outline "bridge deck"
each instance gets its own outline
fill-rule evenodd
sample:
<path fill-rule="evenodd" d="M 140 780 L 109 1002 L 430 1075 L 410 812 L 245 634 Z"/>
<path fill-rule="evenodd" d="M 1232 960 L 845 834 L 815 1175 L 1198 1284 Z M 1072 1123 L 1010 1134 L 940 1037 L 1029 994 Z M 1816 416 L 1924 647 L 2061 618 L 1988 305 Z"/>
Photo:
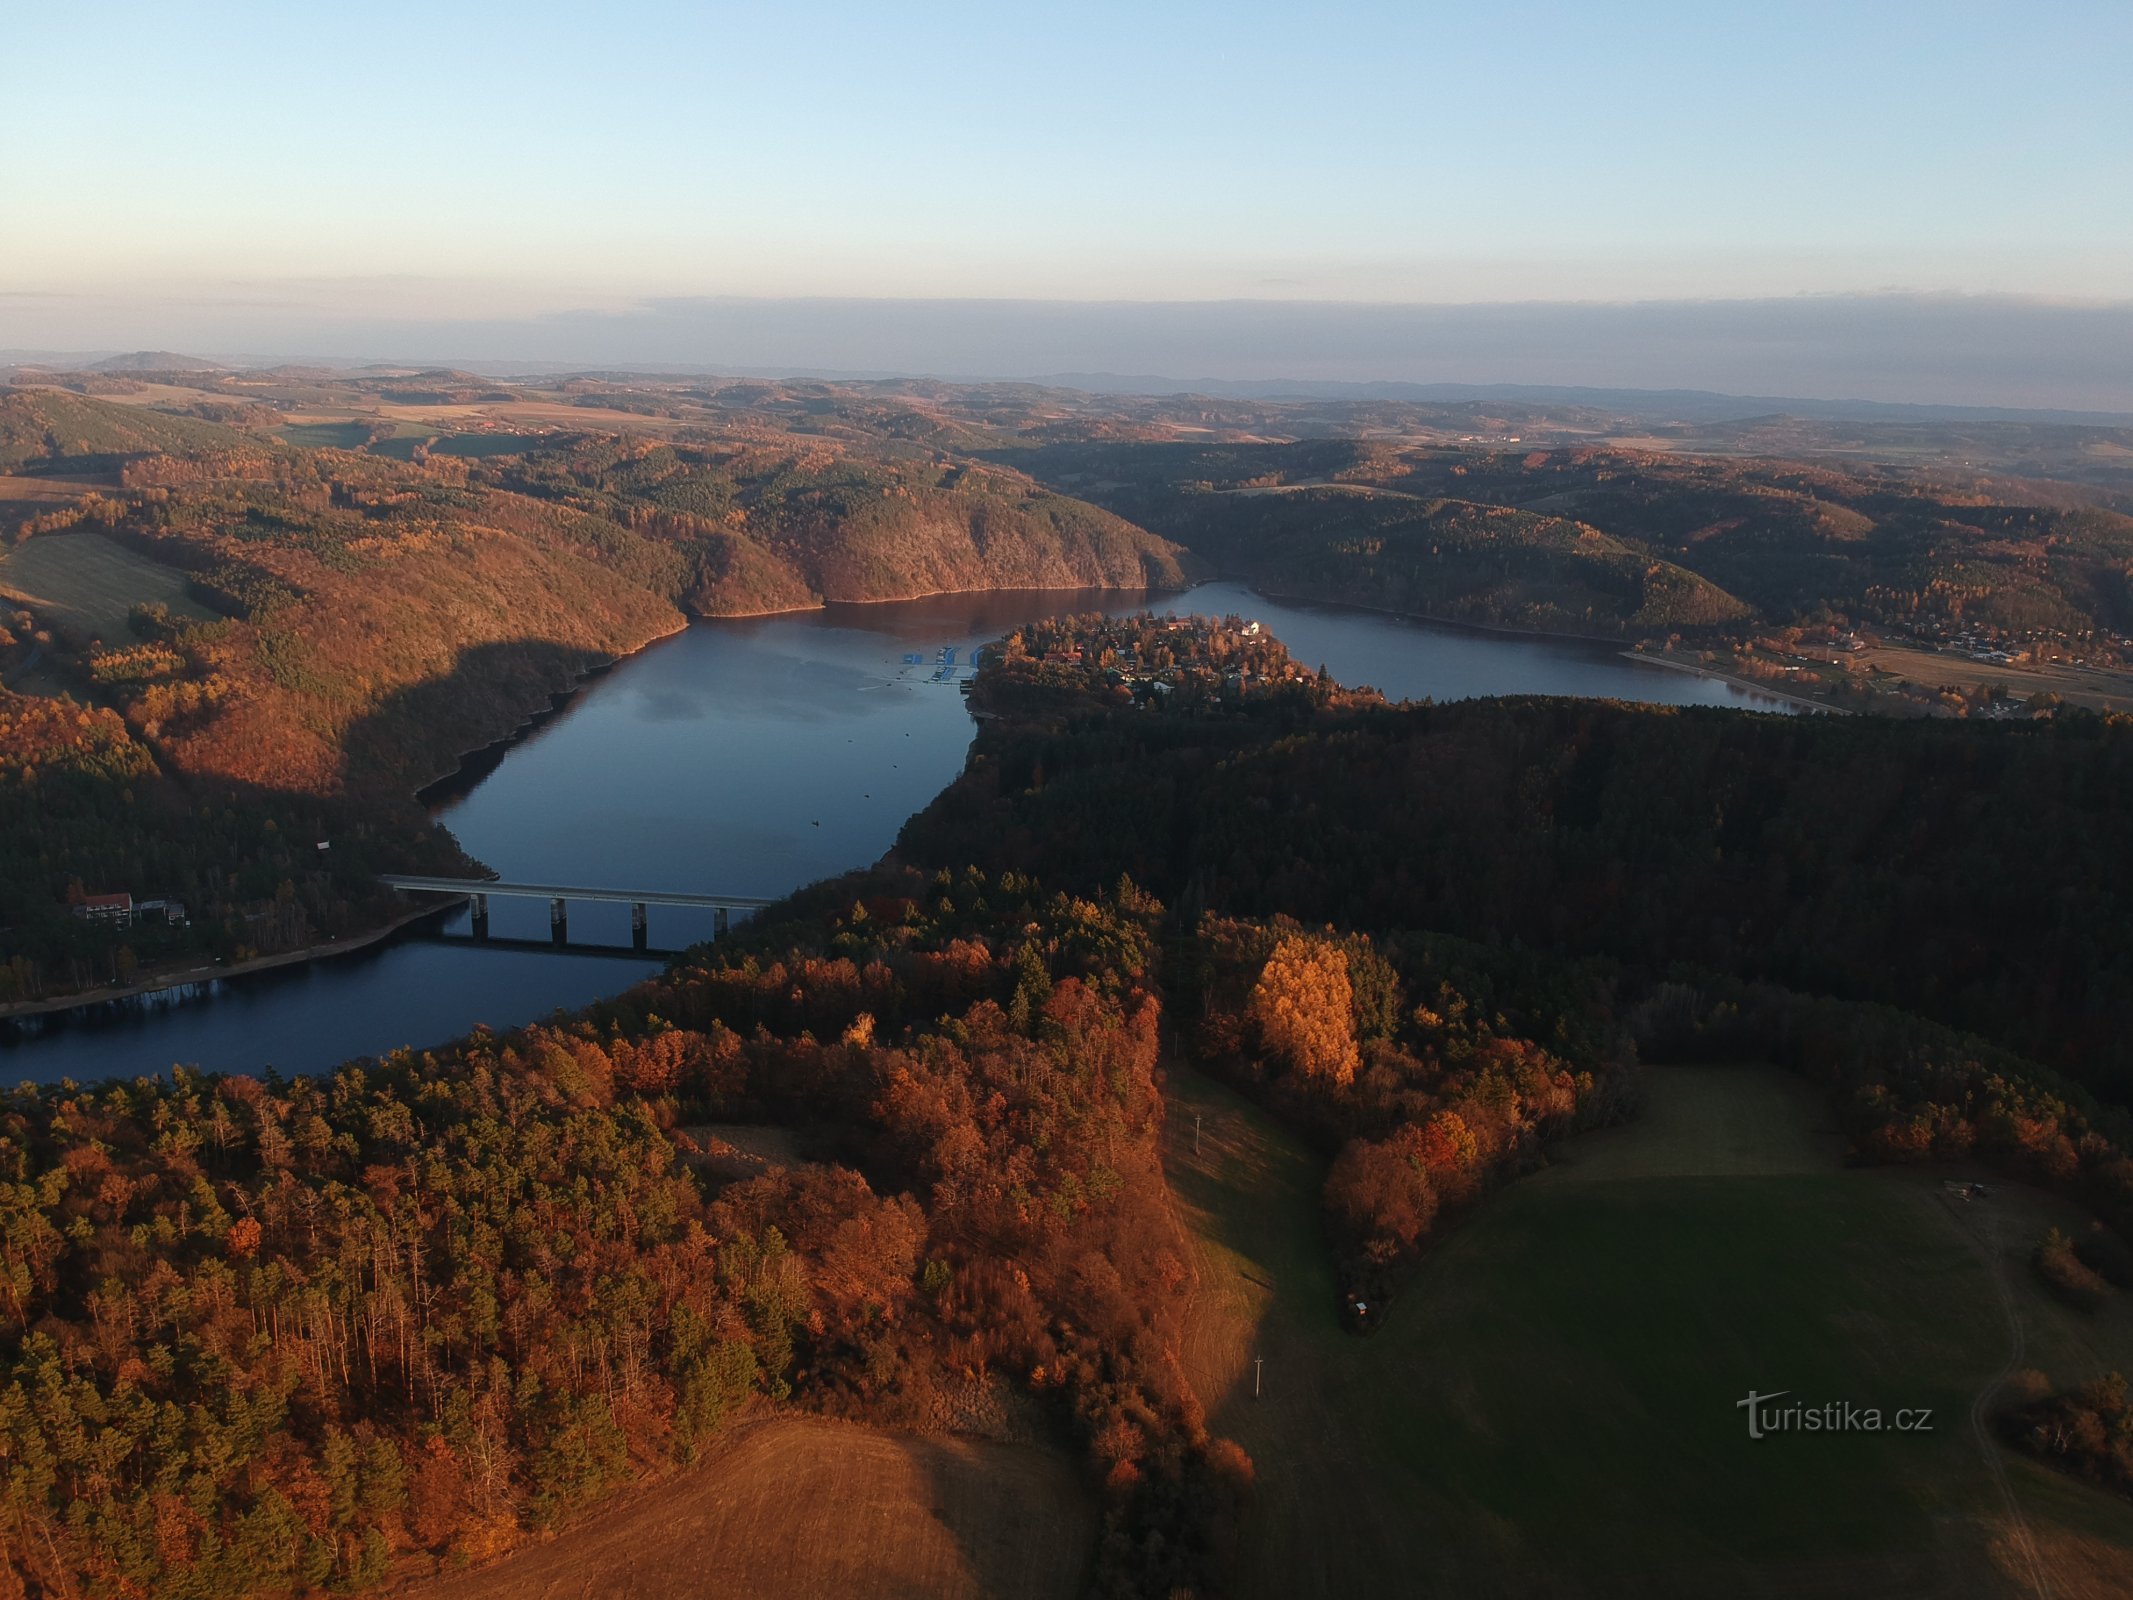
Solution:
<path fill-rule="evenodd" d="M 382 873 L 379 882 L 396 889 L 443 893 L 574 901 L 592 901 L 650 905 L 742 909 L 757 909 L 778 903 L 774 899 L 744 896 L 594 888 Z"/>

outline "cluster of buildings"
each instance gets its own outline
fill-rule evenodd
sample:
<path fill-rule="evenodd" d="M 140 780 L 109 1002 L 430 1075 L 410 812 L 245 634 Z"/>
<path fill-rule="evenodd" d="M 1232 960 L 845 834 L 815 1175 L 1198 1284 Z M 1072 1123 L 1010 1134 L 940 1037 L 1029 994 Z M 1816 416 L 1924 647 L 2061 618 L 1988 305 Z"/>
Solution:
<path fill-rule="evenodd" d="M 141 922 L 156 921 L 168 926 L 183 927 L 188 921 L 186 909 L 181 901 L 159 898 L 136 900 L 128 892 L 84 896 L 69 908 L 76 919 L 111 927 L 126 928 Z"/>
<path fill-rule="evenodd" d="M 1781 656 L 1804 662 L 1844 666 L 1849 658 L 1858 657 L 1868 650 L 1869 642 L 1857 634 L 1840 627 L 1798 629 L 1797 637 L 1790 639 L 1757 639 L 1754 646 L 1774 656 Z"/>
<path fill-rule="evenodd" d="M 2009 629 L 1951 619 L 1923 618 L 1910 621 L 1903 630 L 1919 641 L 1942 650 L 1961 654 L 1972 660 L 1993 665 L 2038 664 L 2084 665 L 2108 670 L 2133 663 L 2133 636 L 2102 629 L 2072 632 L 2047 628 Z"/>
<path fill-rule="evenodd" d="M 1031 655 L 1047 665 L 1080 668 L 1103 685 L 1146 706 L 1162 701 L 1180 691 L 1244 693 L 1310 677 L 1256 621 L 1194 617 L 1085 623 L 1032 630 Z"/>

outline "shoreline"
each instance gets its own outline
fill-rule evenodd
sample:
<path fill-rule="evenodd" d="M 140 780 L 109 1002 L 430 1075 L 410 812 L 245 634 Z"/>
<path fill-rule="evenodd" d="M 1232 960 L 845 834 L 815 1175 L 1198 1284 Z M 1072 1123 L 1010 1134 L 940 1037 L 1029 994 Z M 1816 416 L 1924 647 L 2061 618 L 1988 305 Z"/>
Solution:
<path fill-rule="evenodd" d="M 532 709 L 506 734 L 459 754 L 450 768 L 415 786 L 411 795 L 416 804 L 431 812 L 457 795 L 453 791 L 488 775 L 469 770 L 486 759 L 491 771 L 502 758 L 566 709 L 588 684 L 661 642 L 674 638 L 698 624 L 812 614 L 836 605 L 895 605 L 924 599 L 976 594 L 1055 593 L 1086 589 L 1093 593 L 1163 595 L 1184 590 L 1072 584 L 1029 587 L 957 589 L 873 601 L 824 601 L 816 605 L 745 614 L 696 615 L 684 613 L 681 622 L 627 650 L 586 667 L 561 688 L 549 692 L 547 706 Z M 456 898 L 411 909 L 382 924 L 336 940 L 231 964 L 208 963 L 145 977 L 127 985 L 103 987 L 45 999 L 0 1003 L 0 1022 L 90 1008 L 205 983 L 333 958 L 381 944 L 412 924 L 458 905 Z"/>
<path fill-rule="evenodd" d="M 1560 641 L 1612 647 L 1629 654 L 1623 647 L 1636 642 L 1629 634 L 1593 635 L 1491 624 L 1409 609 L 1373 605 L 1357 600 L 1336 600 L 1313 596 L 1280 593 L 1264 587 L 1245 576 L 1207 579 L 1203 581 L 1239 583 L 1261 598 L 1279 604 L 1334 607 L 1496 637 L 1541 641 Z"/>
<path fill-rule="evenodd" d="M 929 599 L 975 595 L 1044 594 L 1085 591 L 1092 594 L 1162 596 L 1184 593 L 1202 583 L 1225 580 L 1206 576 L 1176 588 L 1095 584 L 1020 585 L 931 590 L 909 595 L 862 600 L 825 599 L 814 604 L 743 612 L 683 613 L 682 623 L 606 660 L 587 667 L 563 687 L 550 693 L 548 706 L 529 711 L 512 730 L 480 746 L 461 752 L 452 767 L 416 785 L 415 801 L 429 810 L 451 797 L 451 787 L 466 777 L 470 765 L 490 756 L 500 758 L 562 712 L 589 683 L 645 651 L 700 624 L 751 621 L 818 614 L 835 607 L 903 605 Z"/>
<path fill-rule="evenodd" d="M 1682 661 L 1662 652 L 1639 652 L 1626 650 L 1621 653 L 1624 658 L 1691 674 L 1724 683 L 1747 692 L 1783 702 L 1813 713 L 1844 716 L 1854 715 L 1850 710 L 1726 674 L 1697 662 Z"/>
<path fill-rule="evenodd" d="M 590 682 L 612 671 L 615 667 L 666 640 L 684 633 L 696 619 L 684 615 L 681 624 L 651 637 L 625 651 L 588 666 L 573 675 L 563 687 L 549 692 L 547 705 L 529 710 L 509 731 L 474 748 L 459 752 L 449 769 L 414 785 L 411 798 L 426 810 L 432 809 L 431 794 L 462 778 L 471 764 L 493 754 L 499 758 L 562 712 Z"/>
<path fill-rule="evenodd" d="M 168 991 L 351 954 L 386 941 L 410 925 L 458 905 L 463 896 L 408 909 L 376 926 L 330 941 L 231 964 L 212 962 L 146 977 L 127 985 L 102 987 L 45 999 L 0 1003 L 0 1022 L 89 1008 Z M 414 787 L 410 798 L 426 811 L 433 809 L 431 793 L 464 777 L 471 763 L 492 754 L 499 758 L 565 708 L 589 682 L 655 644 L 684 632 L 696 619 L 685 616 L 681 624 L 647 639 L 633 648 L 586 667 L 562 688 L 548 693 L 549 706 L 527 712 L 508 734 L 460 754 L 450 769 Z"/>
<path fill-rule="evenodd" d="M 1182 595 L 1206 584 L 1231 582 L 1272 603 L 1329 607 L 1503 638 L 1564 641 L 1614 647 L 1624 659 L 1692 673 L 1810 711 L 1847 716 L 1847 711 L 1663 655 L 1626 649 L 1623 636 L 1594 636 L 1492 625 L 1414 611 L 1272 591 L 1241 575 L 1209 573 L 1176 588 L 1134 587 L 1076 584 L 948 589 L 874 600 L 825 600 L 811 605 L 748 613 L 685 614 L 681 622 L 632 648 L 583 668 L 563 687 L 549 693 L 547 706 L 532 709 L 506 734 L 460 754 L 449 769 L 414 787 L 414 802 L 433 813 L 480 782 L 506 755 L 567 709 L 586 686 L 636 656 L 696 625 L 817 614 L 839 606 L 882 606 L 969 595 L 1048 594 L 1085 590 L 1093 594 L 1140 595 L 1153 599 Z M 345 955 L 382 943 L 409 926 L 457 905 L 457 899 L 409 909 L 379 925 L 336 940 L 228 965 L 209 963 L 143 978 L 129 985 L 105 987 L 47 999 L 0 1004 L 0 1021 L 64 1012 Z"/>
<path fill-rule="evenodd" d="M 1625 635 L 1602 636 L 1511 627 L 1357 602 L 1275 592 L 1244 576 L 1223 576 L 1202 581 L 1237 583 L 1262 599 L 1281 604 L 1332 607 L 1494 637 L 1539 641 L 1565 641 L 1611 648 L 1622 659 L 1707 678 L 1812 713 L 1843 716 L 1856 714 L 1850 710 L 1721 672 L 1697 662 L 1684 661 L 1664 651 L 1644 651 L 1633 648 L 1635 642 Z"/>
<path fill-rule="evenodd" d="M 692 614 L 688 623 L 756 620 L 812 614 L 835 607 L 900 605 L 931 599 L 976 595 L 1039 594 L 1085 591 L 1092 594 L 1164 596 L 1183 593 L 1204 583 L 1230 581 L 1212 575 L 1189 580 L 1175 587 L 1091 583 L 1000 585 L 927 590 L 910 594 L 860 600 L 827 598 L 810 605 L 781 607 L 754 611 Z"/>
<path fill-rule="evenodd" d="M 109 986 L 45 1000 L 11 1002 L 0 1006 L 0 1021 L 80 1009 L 283 967 L 330 959 L 381 943 L 413 924 L 456 907 L 465 897 L 455 896 L 445 902 L 413 908 L 378 927 L 332 941 L 228 964 L 212 962 L 177 972 L 156 975 L 125 986 Z"/>

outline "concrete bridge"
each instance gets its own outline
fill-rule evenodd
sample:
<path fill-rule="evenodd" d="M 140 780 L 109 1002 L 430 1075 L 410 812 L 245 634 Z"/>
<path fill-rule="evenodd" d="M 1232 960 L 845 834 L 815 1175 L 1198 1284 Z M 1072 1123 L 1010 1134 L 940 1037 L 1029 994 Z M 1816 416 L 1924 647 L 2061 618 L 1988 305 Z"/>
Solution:
<path fill-rule="evenodd" d="M 632 948 L 648 950 L 648 909 L 651 905 L 706 908 L 714 910 L 714 936 L 726 934 L 732 910 L 752 911 L 778 903 L 768 898 L 711 894 L 607 889 L 384 873 L 378 881 L 395 890 L 444 894 L 465 898 L 471 903 L 474 938 L 487 940 L 490 896 L 549 900 L 551 945 L 569 945 L 567 907 L 571 900 L 630 904 L 632 908 Z"/>

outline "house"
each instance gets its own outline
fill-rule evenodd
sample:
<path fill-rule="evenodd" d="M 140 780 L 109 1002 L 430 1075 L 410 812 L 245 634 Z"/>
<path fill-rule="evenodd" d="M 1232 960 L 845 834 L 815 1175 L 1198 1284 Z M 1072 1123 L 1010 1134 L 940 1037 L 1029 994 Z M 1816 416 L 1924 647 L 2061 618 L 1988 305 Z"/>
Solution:
<path fill-rule="evenodd" d="M 71 907 L 71 915 L 84 920 L 126 926 L 132 923 L 134 916 L 134 906 L 131 893 L 122 893 L 87 896 Z"/>

